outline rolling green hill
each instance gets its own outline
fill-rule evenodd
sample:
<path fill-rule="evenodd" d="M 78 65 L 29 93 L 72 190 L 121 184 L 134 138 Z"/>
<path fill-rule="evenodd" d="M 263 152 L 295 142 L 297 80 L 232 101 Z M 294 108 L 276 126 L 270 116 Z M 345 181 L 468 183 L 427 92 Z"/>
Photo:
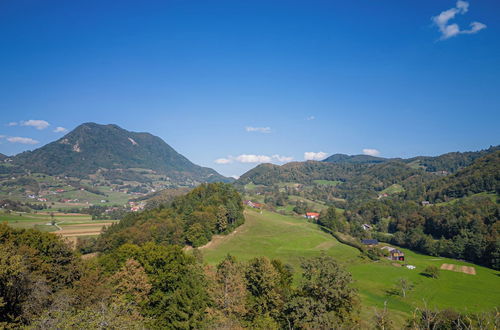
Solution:
<path fill-rule="evenodd" d="M 232 234 L 218 237 L 201 249 L 205 261 L 212 265 L 217 263 L 229 253 L 241 260 L 248 260 L 257 256 L 266 256 L 270 258 L 278 258 L 291 265 L 294 269 L 298 269 L 301 258 L 316 256 L 323 252 L 332 256 L 346 266 L 352 274 L 361 297 L 362 303 L 361 315 L 363 320 L 370 320 L 373 314 L 374 308 L 383 308 L 385 300 L 392 316 L 400 327 L 416 306 L 423 306 L 424 302 L 430 307 L 451 308 L 461 311 L 488 311 L 497 306 L 500 290 L 498 272 L 490 269 L 452 259 L 440 258 L 419 254 L 403 249 L 408 263 L 417 267 L 413 270 L 394 266 L 393 262 L 383 259 L 375 262 L 361 256 L 358 250 L 349 246 L 342 244 L 330 235 L 320 230 L 315 224 L 306 222 L 304 218 L 285 216 L 265 211 L 261 213 L 253 210 L 246 210 L 246 223 L 241 226 Z M 432 279 L 419 274 L 429 265 L 440 267 L 444 263 L 461 265 L 474 267 L 478 275 L 471 275 L 458 272 L 441 270 L 439 279 Z M 406 298 L 393 293 L 399 278 L 405 278 L 415 285 Z"/>

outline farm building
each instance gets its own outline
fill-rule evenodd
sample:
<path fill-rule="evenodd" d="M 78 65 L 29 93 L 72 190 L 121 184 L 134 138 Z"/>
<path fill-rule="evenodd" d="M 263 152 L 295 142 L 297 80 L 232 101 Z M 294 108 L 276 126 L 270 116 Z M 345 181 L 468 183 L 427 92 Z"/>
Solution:
<path fill-rule="evenodd" d="M 370 247 L 377 245 L 378 245 L 378 240 L 374 239 L 365 239 L 361 240 L 361 242 L 363 245 L 371 246 Z"/>
<path fill-rule="evenodd" d="M 372 226 L 368 224 L 362 224 L 362 229 L 365 230 L 371 230 L 372 228 Z"/>
<path fill-rule="evenodd" d="M 383 249 L 381 250 L 385 250 L 389 251 L 389 259 L 391 260 L 400 261 L 404 261 L 405 259 L 404 253 L 398 249 L 389 246 L 385 246 L 381 248 Z"/>
<path fill-rule="evenodd" d="M 245 203 L 244 204 L 249 206 L 253 208 L 260 209 L 262 209 L 263 205 L 263 204 L 250 201 L 251 200 L 247 200 L 243 202 Z"/>
<path fill-rule="evenodd" d="M 317 220 L 319 218 L 320 214 L 315 212 L 307 212 L 305 216 L 308 219 L 312 219 Z"/>

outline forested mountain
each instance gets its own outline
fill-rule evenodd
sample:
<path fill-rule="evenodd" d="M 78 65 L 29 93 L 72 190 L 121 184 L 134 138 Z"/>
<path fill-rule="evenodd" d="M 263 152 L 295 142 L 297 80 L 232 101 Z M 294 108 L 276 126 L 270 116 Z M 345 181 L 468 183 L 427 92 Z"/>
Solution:
<path fill-rule="evenodd" d="M 386 158 L 372 156 L 368 155 L 354 155 L 338 154 L 334 154 L 323 160 L 323 162 L 336 163 L 359 163 L 363 164 L 376 163 L 382 163 L 390 160 Z"/>
<path fill-rule="evenodd" d="M 390 158 L 376 157 L 368 155 L 357 155 L 335 154 L 323 160 L 322 162 L 337 163 L 377 164 L 392 161 L 400 161 L 413 166 L 418 166 L 429 172 L 434 172 L 443 171 L 453 173 L 461 168 L 470 165 L 474 160 L 496 151 L 500 150 L 500 146 L 492 146 L 485 150 L 470 152 L 452 152 L 437 156 L 419 156 L 406 159 L 398 158 Z"/>
<path fill-rule="evenodd" d="M 500 146 L 492 146 L 488 149 L 472 152 L 453 152 L 434 157 L 426 156 L 420 156 L 404 160 L 405 162 L 421 166 L 429 172 L 445 171 L 451 173 L 453 173 L 462 168 L 471 164 L 475 160 L 486 155 L 494 152 L 500 150 Z"/>
<path fill-rule="evenodd" d="M 6 159 L 7 158 L 9 158 L 7 156 L 1 153 L 0 154 L 0 161 L 2 161 Z"/>
<path fill-rule="evenodd" d="M 261 164 L 241 176 L 234 184 L 241 186 L 250 183 L 270 187 L 281 183 L 290 182 L 309 186 L 319 179 L 338 183 L 333 186 L 320 188 L 330 190 L 335 197 L 350 200 L 362 200 L 376 197 L 386 189 L 396 184 L 400 186 L 399 191 L 408 191 L 408 196 L 412 195 L 414 199 L 424 200 L 427 192 L 432 193 L 433 188 L 425 188 L 427 184 L 455 172 L 465 168 L 481 157 L 493 154 L 498 151 L 500 147 L 496 146 L 483 151 L 460 153 L 450 153 L 436 157 L 418 157 L 410 159 L 386 159 L 362 155 L 352 156 L 336 154 L 320 162 L 316 161 L 296 162 L 288 163 L 280 166 L 272 164 Z M 464 175 L 457 172 L 457 178 Z"/>
<path fill-rule="evenodd" d="M 113 179 L 131 179 L 135 181 L 140 181 L 140 173 L 129 171 L 129 169 L 138 169 L 152 170 L 157 173 L 166 175 L 171 180 L 177 182 L 189 182 L 193 184 L 203 182 L 232 181 L 222 176 L 212 169 L 199 166 L 194 164 L 177 152 L 160 138 L 147 133 L 130 132 L 115 125 L 101 125 L 94 123 L 84 123 L 60 139 L 33 151 L 27 151 L 13 157 L 13 164 L 30 171 L 54 175 L 65 175 L 84 178 L 99 171 L 106 177 Z"/>
<path fill-rule="evenodd" d="M 491 192 L 500 195 L 500 150 L 478 159 L 471 165 L 456 172 L 455 174 L 430 182 L 426 188 L 425 196 L 429 201 L 436 202 L 445 201 L 450 199 L 463 197 L 482 192 Z"/>
<path fill-rule="evenodd" d="M 422 169 L 412 167 L 400 161 L 392 161 L 376 164 L 332 163 L 313 161 L 289 163 L 281 166 L 270 164 L 261 164 L 243 175 L 234 183 L 241 186 L 250 183 L 271 187 L 287 181 L 304 185 L 310 185 L 319 180 L 325 180 L 338 183 L 336 185 L 322 188 L 332 191 L 330 192 L 338 198 L 349 199 L 359 199 L 374 198 L 383 190 L 394 184 L 413 185 L 417 182 L 424 182 L 435 178 L 435 174 L 427 173 Z"/>

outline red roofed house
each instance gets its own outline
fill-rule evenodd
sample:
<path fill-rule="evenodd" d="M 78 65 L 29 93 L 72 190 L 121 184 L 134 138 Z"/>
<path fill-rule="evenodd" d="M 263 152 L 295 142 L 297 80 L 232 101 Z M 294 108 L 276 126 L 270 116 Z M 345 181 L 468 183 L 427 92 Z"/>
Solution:
<path fill-rule="evenodd" d="M 244 201 L 244 205 L 245 204 L 253 208 L 260 209 L 262 209 L 263 205 L 264 204 L 254 202 L 247 200 L 249 201 Z"/>
<path fill-rule="evenodd" d="M 309 219 L 313 219 L 317 220 L 319 218 L 320 214 L 315 212 L 307 212 L 306 214 L 306 218 Z"/>

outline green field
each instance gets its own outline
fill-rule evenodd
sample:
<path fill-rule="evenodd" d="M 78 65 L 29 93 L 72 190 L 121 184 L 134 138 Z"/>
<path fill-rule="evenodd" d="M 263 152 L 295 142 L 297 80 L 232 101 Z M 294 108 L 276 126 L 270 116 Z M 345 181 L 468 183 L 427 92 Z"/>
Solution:
<path fill-rule="evenodd" d="M 99 233 L 103 225 L 109 223 L 118 222 L 115 220 L 92 220 L 90 215 L 80 214 L 69 214 L 55 213 L 54 218 L 57 225 L 51 225 L 52 217 L 47 213 L 28 213 L 12 212 L 10 213 L 0 213 L 0 223 L 6 223 L 13 228 L 24 229 L 35 229 L 46 232 L 56 232 L 63 230 L 61 233 L 66 233 L 64 236 L 80 236 L 79 232 L 87 233 L 92 232 Z M 67 232 L 71 230 L 71 234 Z"/>
<path fill-rule="evenodd" d="M 236 232 L 227 236 L 219 237 L 201 249 L 206 262 L 213 265 L 230 253 L 241 260 L 247 260 L 256 256 L 264 256 L 281 259 L 292 266 L 298 273 L 301 258 L 318 255 L 323 251 L 345 265 L 353 275 L 362 301 L 361 317 L 365 320 L 369 320 L 373 314 L 374 307 L 382 308 L 385 300 L 395 322 L 400 325 L 415 307 L 425 304 L 432 307 L 451 308 L 463 311 L 487 311 L 497 306 L 500 301 L 500 273 L 490 269 L 459 261 L 422 255 L 403 249 L 409 264 L 416 266 L 414 270 L 394 266 L 387 260 L 374 261 L 361 257 L 358 250 L 340 243 L 328 234 L 321 231 L 315 224 L 307 222 L 302 218 L 281 215 L 265 211 L 261 214 L 252 210 L 246 210 L 246 224 L 238 228 Z M 428 265 L 440 266 L 444 263 L 472 266 L 476 268 L 477 276 L 442 270 L 438 279 L 433 279 L 422 276 L 420 272 Z M 406 278 L 415 285 L 406 298 L 390 293 L 399 278 Z"/>
<path fill-rule="evenodd" d="M 322 185 L 336 186 L 342 183 L 341 181 L 337 181 L 323 180 L 315 180 L 313 181 L 315 184 Z"/>
<path fill-rule="evenodd" d="M 290 195 L 288 199 L 295 202 L 300 201 L 305 202 L 317 212 L 320 212 L 327 209 L 329 207 L 328 206 L 322 203 L 317 202 L 300 196 Z"/>
<path fill-rule="evenodd" d="M 500 196 L 495 193 L 481 192 L 482 193 L 473 194 L 469 196 L 465 197 L 452 199 L 446 202 L 436 203 L 436 205 L 452 205 L 457 203 L 461 201 L 471 200 L 472 199 L 481 197 L 484 198 L 489 198 L 492 202 L 496 203 L 500 203 Z"/>
<path fill-rule="evenodd" d="M 389 195 L 398 193 L 403 192 L 404 192 L 404 188 L 400 185 L 398 184 L 394 184 L 381 191 L 381 193 L 385 193 Z"/>

